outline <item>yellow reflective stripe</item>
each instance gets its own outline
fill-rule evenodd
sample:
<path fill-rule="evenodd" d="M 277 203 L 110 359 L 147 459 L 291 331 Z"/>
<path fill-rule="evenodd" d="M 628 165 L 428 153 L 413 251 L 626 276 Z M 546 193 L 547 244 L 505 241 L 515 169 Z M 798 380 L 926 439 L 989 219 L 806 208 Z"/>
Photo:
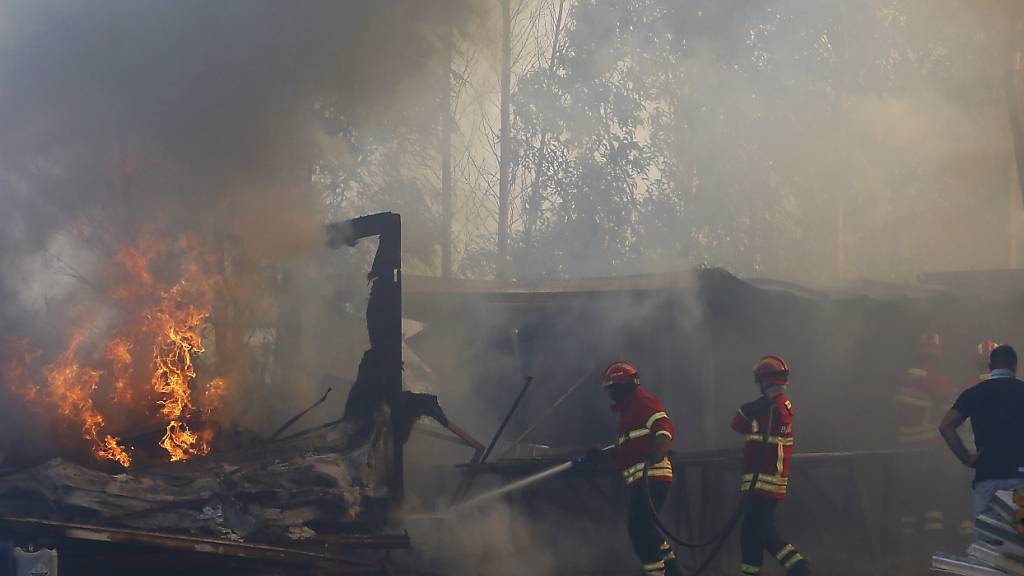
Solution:
<path fill-rule="evenodd" d="M 761 570 L 761 566 L 750 565 L 743 563 L 741 566 L 741 572 L 746 575 L 759 575 Z"/>
<path fill-rule="evenodd" d="M 663 412 L 657 412 L 650 416 L 646 423 L 645 427 L 649 430 L 655 421 L 665 418 L 668 418 L 667 413 L 662 411 Z"/>
<path fill-rule="evenodd" d="M 623 470 L 623 475 L 629 475 L 634 473 L 637 471 L 642 471 L 643 467 L 643 463 L 640 463 L 629 467 Z"/>
<path fill-rule="evenodd" d="M 794 438 L 788 437 L 768 436 L 766 440 L 763 435 L 753 434 L 749 434 L 745 437 L 747 441 L 755 442 L 759 442 L 771 444 L 778 444 L 782 446 L 792 446 L 794 442 Z"/>
<path fill-rule="evenodd" d="M 788 477 L 765 474 L 758 474 L 758 483 L 763 482 L 781 485 L 788 485 Z M 754 474 L 744 474 L 742 478 L 746 483 L 752 481 Z"/>
<path fill-rule="evenodd" d="M 785 450 L 782 446 L 782 442 L 778 442 L 778 459 L 775 463 L 775 473 L 781 477 L 783 468 L 782 465 L 782 461 L 785 455 Z M 791 442 L 794 440 L 790 438 Z"/>
<path fill-rule="evenodd" d="M 667 477 L 671 478 L 673 475 L 671 463 L 667 457 L 661 461 L 648 467 L 648 477 Z M 623 470 L 623 475 L 626 481 L 627 485 L 631 484 L 638 480 L 642 479 L 644 463 L 640 462 Z"/>
<path fill-rule="evenodd" d="M 668 469 L 669 470 L 653 470 L 649 471 L 648 476 L 649 478 L 666 477 L 671 478 L 673 474 L 672 470 Z M 627 485 L 642 479 L 643 476 L 642 471 L 639 473 L 628 475 L 625 478 Z"/>
<path fill-rule="evenodd" d="M 918 377 L 924 377 L 928 376 L 928 371 L 923 369 L 917 368 L 911 368 L 907 370 L 907 374 Z"/>
<path fill-rule="evenodd" d="M 658 435 L 662 435 L 666 436 L 670 439 L 672 439 L 672 434 L 666 430 L 660 430 L 655 434 Z"/>
<path fill-rule="evenodd" d="M 763 474 L 758 476 L 758 480 L 755 489 L 778 494 L 785 494 L 788 486 L 788 477 L 778 476 Z M 742 478 L 741 491 L 746 491 L 750 490 L 753 479 L 753 474 L 744 474 Z"/>
<path fill-rule="evenodd" d="M 618 445 L 620 445 L 629 440 L 630 440 L 646 436 L 651 432 L 649 428 L 640 428 L 631 431 L 623 435 L 618 438 Z"/>
<path fill-rule="evenodd" d="M 660 561 L 644 564 L 641 566 L 645 570 L 652 570 L 663 569 L 665 566 L 664 560 L 658 560 Z"/>
<path fill-rule="evenodd" d="M 757 421 L 758 420 L 751 420 L 747 420 L 750 421 L 751 425 L 752 432 L 755 433 L 759 431 L 759 425 Z"/>
<path fill-rule="evenodd" d="M 784 403 L 784 404 L 788 410 L 792 411 L 793 408 L 791 402 L 788 400 L 787 399 Z"/>
<path fill-rule="evenodd" d="M 775 555 L 777 560 L 781 562 L 788 554 L 795 550 L 795 547 L 791 544 L 787 544 Z"/>
<path fill-rule="evenodd" d="M 787 490 L 787 487 L 778 485 L 758 483 L 753 489 L 778 494 L 786 494 Z M 741 486 L 741 491 L 748 491 L 751 489 L 749 481 Z"/>
<path fill-rule="evenodd" d="M 803 559 L 802 555 L 795 553 L 791 558 L 782 564 L 783 569 L 788 570 Z"/>

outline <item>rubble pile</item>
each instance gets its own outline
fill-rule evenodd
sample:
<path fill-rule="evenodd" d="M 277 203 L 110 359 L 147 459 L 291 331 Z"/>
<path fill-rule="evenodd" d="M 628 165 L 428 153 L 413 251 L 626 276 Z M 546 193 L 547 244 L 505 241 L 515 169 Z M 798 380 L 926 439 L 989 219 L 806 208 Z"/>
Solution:
<path fill-rule="evenodd" d="M 971 576 L 1002 576 L 1007 575 L 1024 576 L 1024 495 L 1009 491 L 999 491 L 992 500 L 991 511 L 975 518 L 975 526 L 978 538 L 968 549 L 966 558 L 958 557 L 945 554 L 935 554 L 932 559 L 932 568 L 935 572 Z"/>
<path fill-rule="evenodd" d="M 309 539 L 326 532 L 343 532 L 366 527 L 376 502 L 388 496 L 377 477 L 375 457 L 384 441 L 383 426 L 374 426 L 369 435 L 354 424 L 342 423 L 318 433 L 218 457 L 127 471 L 114 475 L 57 458 L 0 478 L 0 516 L 100 524 L 107 526 L 246 541 L 287 543 Z"/>

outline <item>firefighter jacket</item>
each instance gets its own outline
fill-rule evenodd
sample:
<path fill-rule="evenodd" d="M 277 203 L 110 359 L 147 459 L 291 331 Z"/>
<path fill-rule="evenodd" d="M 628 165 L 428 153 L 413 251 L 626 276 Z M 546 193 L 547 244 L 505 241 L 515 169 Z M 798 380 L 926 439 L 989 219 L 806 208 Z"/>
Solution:
<path fill-rule="evenodd" d="M 955 398 L 958 391 L 941 371 L 931 366 L 924 365 L 907 369 L 894 391 L 893 399 L 895 407 L 896 429 L 896 440 L 902 447 L 921 447 L 939 441 L 938 425 L 942 415 Z"/>
<path fill-rule="evenodd" d="M 642 479 L 644 463 L 651 453 L 655 445 L 654 440 L 657 435 L 663 435 L 673 439 L 675 431 L 661 401 L 655 396 L 638 386 L 628 397 L 612 406 L 612 410 L 619 413 L 619 436 L 617 440 L 616 461 L 628 486 Z M 672 482 L 672 464 L 667 456 L 659 462 L 649 464 L 648 477 L 650 481 Z"/>
<path fill-rule="evenodd" d="M 790 461 L 794 444 L 793 427 L 794 407 L 784 393 L 771 398 L 763 397 L 741 406 L 732 423 L 733 430 L 746 436 L 741 490 L 745 492 L 753 488 L 757 494 L 777 499 L 785 498 L 788 486 Z"/>

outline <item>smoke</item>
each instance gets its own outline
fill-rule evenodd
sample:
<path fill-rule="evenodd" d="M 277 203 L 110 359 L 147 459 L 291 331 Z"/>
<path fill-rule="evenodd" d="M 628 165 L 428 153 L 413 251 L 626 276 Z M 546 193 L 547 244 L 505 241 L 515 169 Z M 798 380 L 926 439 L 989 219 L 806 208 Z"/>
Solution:
<path fill-rule="evenodd" d="M 2 153 L 4 158 L 6 254 L 17 247 L 38 247 L 57 229 L 85 213 L 99 212 L 110 224 L 135 225 L 154 222 L 219 229 L 241 238 L 251 254 L 272 258 L 290 250 L 319 242 L 318 202 L 309 185 L 318 128 L 314 106 L 326 107 L 353 123 L 366 122 L 406 98 L 430 64 L 440 33 L 469 21 L 479 12 L 470 0 L 426 4 L 419 2 L 215 2 L 188 1 L 179 3 L 102 1 L 85 4 L 50 0 L 42 2 L 6 2 L 3 19 L 7 31 L 0 43 Z"/>
<path fill-rule="evenodd" d="M 995 310 L 1017 310 L 1019 305 L 926 295 L 909 287 L 834 298 L 789 286 L 767 291 L 701 274 L 699 299 L 686 290 L 644 290 L 634 273 L 716 265 L 742 276 L 775 278 L 818 285 L 859 277 L 913 284 L 917 274 L 928 270 L 1006 268 L 1020 204 L 1014 178 L 1004 78 L 1015 65 L 1023 16 L 1020 4 L 916 1 L 612 2 L 573 1 L 561 60 L 550 83 L 545 69 L 522 80 L 513 103 L 526 132 L 521 193 L 528 193 L 538 134 L 549 134 L 544 211 L 538 229 L 536 265 L 524 274 L 571 278 L 556 291 L 520 296 L 434 295 L 420 340 L 423 358 L 439 376 L 438 393 L 449 417 L 486 440 L 521 387 L 524 373 L 537 379 L 505 435 L 514 439 L 577 379 L 619 357 L 638 363 L 644 385 L 664 399 L 678 429 L 676 450 L 739 448 L 742 441 L 728 427 L 737 407 L 756 396 L 749 369 L 761 354 L 782 354 L 792 365 L 798 452 L 899 448 L 892 422 L 892 397 L 906 370 L 922 361 L 913 349 L 920 331 L 941 331 L 948 353 L 936 366 L 959 386 L 975 377 L 973 344 L 985 337 L 1014 341 L 1023 335 Z M 867 569 L 849 550 L 869 547 L 874 527 L 890 523 L 894 512 L 881 503 L 914 499 L 915 474 L 906 470 L 878 470 L 889 461 L 835 459 L 835 469 L 798 463 L 781 526 L 816 565 L 838 575 Z M 557 557 L 562 568 L 580 556 L 574 543 L 546 535 L 523 541 L 521 523 L 570 535 L 579 512 L 546 516 L 544 506 L 558 506 L 565 478 L 546 482 L 535 500 L 515 498 L 488 517 L 466 520 L 466 530 L 501 558 L 504 543 L 518 543 L 525 567 L 535 558 Z M 560 452 L 608 441 L 616 430 L 594 376 L 526 440 Z M 692 514 L 710 504 L 720 514 L 707 530 L 714 530 L 736 502 L 738 479 L 718 468 L 693 465 L 689 474 Z M 616 549 L 615 562 L 583 561 L 592 567 L 631 566 L 622 510 L 606 495 L 580 487 L 578 497 L 611 510 L 608 533 L 584 548 Z M 939 473 L 928 481 L 949 495 L 947 529 L 964 519 L 970 483 L 937 452 Z M 866 529 L 828 500 L 820 487 L 846 501 L 864 498 Z M 591 294 L 576 277 L 626 275 Z M 634 136 L 640 151 L 622 162 L 606 149 L 625 150 Z M 927 543 L 903 560 L 926 565 Z M 826 539 L 814 529 L 840 515 Z M 724 569 L 740 562 L 729 550 Z M 951 398 L 936 403 L 937 420 Z M 612 283 L 637 289 L 619 293 Z"/>
<path fill-rule="evenodd" d="M 190 232 L 227 245 L 237 301 L 260 309 L 262 264 L 271 264 L 288 294 L 278 305 L 296 325 L 295 358 L 276 368 L 297 387 L 235 399 L 244 422 L 271 427 L 319 395 L 321 374 L 328 365 L 353 367 L 364 345 L 358 306 L 344 312 L 353 326 L 339 330 L 320 274 L 324 204 L 310 183 L 313 166 L 325 152 L 345 166 L 358 165 L 344 139 L 346 131 L 374 132 L 375 123 L 413 102 L 420 110 L 441 37 L 452 28 L 472 42 L 489 33 L 486 3 L 473 0 L 137 1 L 8 0 L 0 3 L 0 319 L 6 332 L 24 332 L 56 350 L 74 311 L 102 301 L 110 279 L 103 275 L 117 247 L 153 227 L 171 239 Z M 604 81 L 598 72 L 641 61 L 645 76 L 665 81 L 651 110 L 664 113 L 656 133 L 648 124 L 636 130 L 645 145 L 661 138 L 663 158 L 635 190 L 646 211 L 627 224 L 637 245 L 617 253 L 593 227 L 601 222 L 552 218 L 550 268 L 557 275 L 584 276 L 719 264 L 742 275 L 819 282 L 858 275 L 904 281 L 927 269 L 1000 267 L 1007 263 L 1007 208 L 1013 180 L 1003 84 L 1021 35 L 1019 2 L 927 1 L 818 2 L 813 0 L 652 2 L 598 2 L 569 2 L 567 42 L 588 59 L 565 59 L 565 69 L 595 80 L 552 105 L 543 94 L 521 93 L 525 105 L 545 110 L 552 157 L 593 161 L 582 148 L 558 147 L 562 135 L 585 140 L 600 128 L 590 114 Z M 538 379 L 505 437 L 515 437 L 572 383 L 622 356 L 639 363 L 645 385 L 661 395 L 678 423 L 681 449 L 733 446 L 723 423 L 750 394 L 749 367 L 760 353 L 780 353 L 793 362 L 803 446 L 830 448 L 854 442 L 848 430 L 884 401 L 891 376 L 909 361 L 917 329 L 933 328 L 940 306 L 865 303 L 839 314 L 816 301 L 789 316 L 799 306 L 739 306 L 713 335 L 694 287 L 679 296 L 561 294 L 530 312 L 496 312 L 492 302 L 433 308 L 415 348 L 437 378 L 431 384 L 451 418 L 486 440 L 529 373 Z M 516 507 L 496 507 L 459 523 L 437 561 L 469 571 L 555 573 L 569 556 L 609 541 L 616 561 L 632 566 L 617 504 L 608 506 L 611 534 L 592 534 L 578 509 L 526 516 Z M 588 383 L 527 440 L 560 448 L 599 443 L 615 432 L 606 400 Z M 1016 329 L 985 333 L 1000 310 L 962 305 L 939 322 L 958 355 L 981 337 L 1020 338 Z M 425 479 L 416 466 L 442 461 L 432 445 L 410 448 L 410 477 Z M 615 184 L 581 187 L 580 201 L 610 193 Z M 428 229 L 423 213 L 405 213 L 410 228 Z M 872 389 L 852 407 L 849 390 Z M 649 19 L 623 22 L 640 9 L 650 9 Z M 454 486 L 451 482 L 424 490 L 435 495 Z M 665 202 L 661 186 L 670 186 L 678 196 Z M 428 528 L 417 541 L 447 533 Z M 346 351 L 332 350 L 337 338 L 347 339 Z M 959 377 L 967 361 L 950 360 Z"/>
<path fill-rule="evenodd" d="M 261 347 L 274 327 L 276 310 L 310 319 L 328 291 L 323 276 L 310 271 L 322 263 L 324 204 L 311 182 L 315 164 L 324 154 L 344 151 L 345 132 L 374 125 L 396 109 L 418 100 L 435 81 L 439 42 L 451 34 L 474 43 L 486 29 L 487 6 L 475 0 L 365 2 L 354 0 L 289 3 L 272 1 L 88 2 L 11 0 L 0 4 L 0 207 L 0 318 L 6 336 L 26 337 L 43 350 L 40 365 L 63 348 L 68 328 L 87 322 L 99 342 L 124 312 L 114 296 L 124 267 L 124 250 L 152 240 L 168 249 L 157 256 L 152 272 L 159 282 L 176 282 L 183 260 L 173 247 L 195 237 L 212 257 L 200 273 L 225 276 L 226 299 L 216 301 L 213 318 L 220 321 L 216 342 L 207 334 L 206 344 L 219 372 L 235 378 L 233 414 L 271 426 L 294 407 L 289 403 L 254 408 L 258 395 L 236 344 L 244 340 L 250 349 Z M 320 369 L 330 361 L 322 358 L 305 372 L 282 376 L 296 385 L 291 396 L 299 407 L 322 390 Z M 294 358 L 277 357 L 279 367 L 301 364 L 314 351 L 306 334 Z M 276 290 L 280 307 L 266 303 Z M 296 310 L 291 303 L 305 299 L 306 307 Z"/>
<path fill-rule="evenodd" d="M 553 78 L 544 67 L 529 68 L 522 76 L 514 104 L 527 138 L 523 150 L 530 171 L 540 134 L 550 135 L 542 180 L 545 195 L 538 252 L 552 255 L 527 269 L 527 274 L 579 276 L 712 265 L 746 276 L 766 276 L 820 284 L 861 277 L 906 282 L 926 270 L 1006 267 L 1011 259 L 1010 238 L 1022 230 L 1007 208 L 1021 209 L 1014 174 L 1005 79 L 1019 64 L 1022 13 L 1019 3 L 993 2 L 982 7 L 959 1 L 880 0 L 860 3 L 777 0 L 736 4 L 702 1 L 672 2 L 650 1 L 608 3 L 588 1 L 574 2 Z"/>

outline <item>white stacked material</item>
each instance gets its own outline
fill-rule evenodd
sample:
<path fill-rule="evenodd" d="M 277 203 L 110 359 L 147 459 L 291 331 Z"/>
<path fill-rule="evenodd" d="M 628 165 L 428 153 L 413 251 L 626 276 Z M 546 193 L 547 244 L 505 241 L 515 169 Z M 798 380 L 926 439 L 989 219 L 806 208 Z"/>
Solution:
<path fill-rule="evenodd" d="M 994 496 L 991 502 L 991 506 L 1006 523 L 1007 525 L 1016 529 L 1021 528 L 1017 525 L 1020 521 L 1017 516 L 1019 508 L 1014 500 L 1012 491 L 998 491 Z"/>
<path fill-rule="evenodd" d="M 933 555 L 931 567 L 933 571 L 948 574 L 954 574 L 966 576 L 1006 576 L 1006 573 L 996 568 L 971 559 L 960 558 L 940 553 Z"/>
<path fill-rule="evenodd" d="M 995 550 L 1004 555 L 1020 558 L 1024 558 L 1024 535 L 1020 534 L 1014 527 L 1003 520 L 1002 516 L 998 514 L 984 514 L 976 518 L 975 525 L 979 540 L 992 543 Z"/>
<path fill-rule="evenodd" d="M 1008 574 L 1016 576 L 1024 576 L 1024 563 L 1021 559 L 1010 556 L 1003 553 L 998 549 L 998 546 L 986 543 L 979 542 L 971 545 L 968 549 L 968 554 L 972 560 L 976 560 L 997 568 Z"/>
<path fill-rule="evenodd" d="M 969 576 L 979 575 L 1024 576 L 1024 535 L 1018 529 L 1018 507 L 1013 498 L 1013 492 L 1001 491 L 995 495 L 991 504 L 993 511 L 979 516 L 974 520 L 978 541 L 970 546 L 968 550 L 969 558 L 961 558 L 939 553 L 932 556 L 932 569 L 939 572 Z"/>

